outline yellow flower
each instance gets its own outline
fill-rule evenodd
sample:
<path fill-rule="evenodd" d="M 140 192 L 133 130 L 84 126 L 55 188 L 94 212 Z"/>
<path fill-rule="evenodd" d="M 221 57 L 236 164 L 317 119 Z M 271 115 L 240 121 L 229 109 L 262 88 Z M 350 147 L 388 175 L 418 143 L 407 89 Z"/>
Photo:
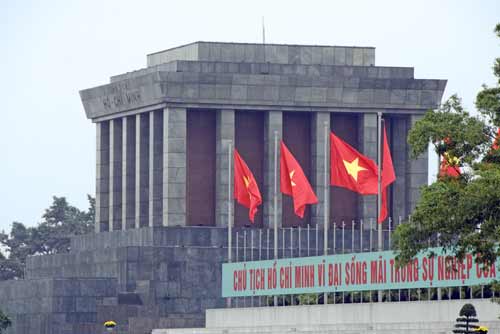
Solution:
<path fill-rule="evenodd" d="M 116 326 L 116 322 L 115 322 L 111 320 L 107 321 L 104 324 L 105 327 L 108 328 L 114 328 Z"/>

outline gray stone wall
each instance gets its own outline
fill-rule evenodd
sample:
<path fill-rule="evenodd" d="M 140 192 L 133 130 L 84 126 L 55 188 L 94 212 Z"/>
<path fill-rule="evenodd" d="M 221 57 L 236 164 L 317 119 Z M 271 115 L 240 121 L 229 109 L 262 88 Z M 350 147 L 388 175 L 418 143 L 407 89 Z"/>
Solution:
<path fill-rule="evenodd" d="M 47 279 L 6 281 L 0 283 L 0 303 L 2 310 L 11 318 L 13 326 L 6 331 L 7 334 L 39 334 L 100 333 L 102 329 L 102 323 L 97 322 L 99 306 L 112 302 L 117 297 L 117 287 L 115 279 L 92 278 L 87 279 L 81 278 L 51 278 Z"/>
<path fill-rule="evenodd" d="M 26 274 L 27 280 L 0 283 L 0 301 L 10 310 L 14 307 L 20 307 L 14 311 L 17 320 L 31 318 L 30 303 L 39 303 L 47 299 L 48 308 L 41 308 L 34 319 L 51 319 L 58 316 L 62 327 L 74 334 L 85 334 L 92 330 L 101 329 L 104 321 L 112 319 L 121 324 L 119 333 L 142 334 L 153 328 L 178 327 L 199 327 L 204 325 L 204 313 L 206 309 L 224 307 L 225 302 L 221 297 L 221 264 L 227 260 L 227 229 L 214 227 L 145 227 L 145 228 L 87 235 L 72 238 L 72 253 L 29 257 L 27 263 Z M 235 228 L 233 232 L 233 259 L 237 261 L 273 258 L 274 253 L 273 242 L 273 230 L 261 229 Z M 279 257 L 322 255 L 323 245 L 323 235 L 314 229 L 280 229 L 278 233 Z M 329 254 L 370 249 L 370 236 L 368 231 L 338 229 L 329 233 Z M 53 281 L 68 286 L 62 290 L 64 294 L 60 295 L 60 290 L 43 287 Z M 30 324 L 32 330 L 18 333 L 59 333 L 51 326 L 49 331 L 35 330 Z M 62 297 L 55 302 L 65 304 L 64 309 L 51 308 L 55 299 Z M 83 288 L 85 284 L 94 284 L 95 289 Z M 17 289 L 23 290 L 17 299 L 16 294 Z M 385 234 L 385 247 L 388 247 L 387 238 Z M 28 297 L 22 293 L 33 293 Z M 41 297 L 41 301 L 32 300 Z"/>
<path fill-rule="evenodd" d="M 107 85 L 112 92 L 117 92 L 112 95 L 101 87 L 88 89 L 81 92 L 83 105 L 89 118 L 107 117 L 142 106 L 161 105 L 163 100 L 176 104 L 186 104 L 198 107 L 207 107 L 207 103 L 215 108 L 239 109 L 280 110 L 284 108 L 291 110 L 310 111 L 321 108 L 334 111 L 339 108 L 406 109 L 410 112 L 422 112 L 429 108 L 434 108 L 440 101 L 446 84 L 444 80 L 401 79 L 388 77 L 379 79 L 369 78 L 368 68 L 361 72 L 340 66 L 335 68 L 330 75 L 288 75 L 225 73 L 169 72 L 162 71 L 144 75 L 151 79 L 139 87 L 135 77 Z M 116 96 L 129 96 L 137 90 L 141 92 L 136 99 L 116 98 L 121 103 L 108 104 L 107 100 Z M 150 96 L 149 91 L 156 92 L 154 96 Z"/>
<path fill-rule="evenodd" d="M 373 66 L 375 63 L 375 48 L 371 47 L 318 46 L 308 45 L 291 45 L 236 43 L 204 42 L 197 42 L 190 44 L 147 55 L 147 62 L 148 66 L 152 66 L 176 60 L 187 60 L 210 61 L 254 63 L 295 64 L 347 65 L 368 66 Z"/>
<path fill-rule="evenodd" d="M 88 117 L 94 119 L 130 111 L 138 112 L 138 108 L 149 108 L 167 103 L 196 105 L 210 108 L 245 109 L 264 108 L 268 110 L 299 109 L 303 111 L 312 111 L 311 107 L 332 108 L 397 108 L 399 112 L 406 110 L 420 112 L 439 103 L 446 84 L 445 80 L 415 79 L 413 68 L 375 66 L 375 48 L 296 45 L 269 45 L 230 43 L 197 42 L 192 44 L 148 55 L 148 68 L 112 77 L 110 84 L 81 91 L 80 95 Z"/>
<path fill-rule="evenodd" d="M 348 65 L 320 65 L 316 64 L 308 65 L 303 64 L 251 63 L 235 62 L 203 61 L 172 60 L 173 61 L 113 76 L 109 80 L 112 83 L 131 78 L 160 71 L 173 72 L 217 73 L 269 74 L 272 75 L 312 75 L 329 76 L 335 73 L 346 71 L 358 75 L 373 79 L 382 79 L 386 78 L 401 79 L 412 79 L 414 76 L 414 69 L 410 67 L 369 66 L 365 67 Z"/>

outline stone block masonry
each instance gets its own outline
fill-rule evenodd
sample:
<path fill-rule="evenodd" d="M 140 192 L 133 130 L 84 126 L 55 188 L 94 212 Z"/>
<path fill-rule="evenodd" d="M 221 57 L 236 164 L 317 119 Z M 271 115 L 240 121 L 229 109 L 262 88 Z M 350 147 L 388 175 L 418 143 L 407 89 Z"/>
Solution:
<path fill-rule="evenodd" d="M 59 328 L 70 330 L 72 334 L 87 334 L 89 330 L 98 331 L 104 321 L 112 319 L 120 324 L 119 333 L 142 334 L 154 328 L 169 327 L 202 327 L 205 322 L 205 309 L 224 307 L 225 301 L 221 296 L 221 266 L 227 257 L 227 229 L 208 227 L 147 227 L 138 229 L 93 234 L 72 238 L 71 253 L 28 257 L 25 280 L 0 282 L 0 302 L 16 321 L 17 327 L 10 333 L 58 333 Z M 269 231 L 270 247 L 268 253 L 266 240 L 268 230 L 262 230 L 259 252 L 259 233 L 251 233 L 252 229 L 235 227 L 232 246 L 236 248 L 236 232 L 239 236 L 239 251 L 233 248 L 233 259 L 237 261 L 265 258 L 267 253 L 273 256 L 273 230 Z M 318 255 L 324 247 L 321 233 L 316 247 L 316 234 L 311 230 L 308 243 L 306 231 L 302 231 L 300 247 L 296 229 L 292 238 L 290 229 L 278 231 L 279 246 L 283 244 L 283 237 L 287 246 L 284 253 L 280 247 L 279 257 Z M 365 230 L 362 245 L 360 231 L 345 230 L 345 246 L 341 241 L 341 233 L 337 231 L 335 243 L 330 237 L 329 251 L 346 252 L 369 248 L 369 234 Z M 49 321 L 58 318 L 57 324 L 47 325 L 47 331 L 36 331 L 39 321 Z M 295 247 L 290 254 L 288 248 L 290 239 L 294 239 Z"/>
<path fill-rule="evenodd" d="M 287 64 L 308 65 L 314 64 L 329 65 L 342 65 L 373 66 L 375 63 L 375 48 L 371 47 L 348 47 L 326 46 L 300 45 L 259 44 L 237 43 L 197 42 L 194 43 L 151 54 L 147 58 L 148 66 L 153 66 L 177 60 L 185 60 L 208 61 L 255 63 Z"/>
<path fill-rule="evenodd" d="M 113 319 L 119 323 L 118 333 L 142 334 L 160 327 L 202 327 L 205 309 L 223 307 L 226 303 L 220 296 L 221 265 L 227 258 L 228 142 L 240 138 L 255 169 L 259 170 L 263 202 L 259 214 L 264 228 L 234 229 L 234 260 L 258 259 L 275 251 L 262 240 L 274 240 L 273 224 L 278 223 L 280 245 L 285 244 L 278 252 L 280 257 L 318 255 L 323 248 L 323 236 L 315 226 L 322 227 L 324 216 L 333 225 L 332 214 L 325 207 L 332 190 L 324 196 L 325 154 L 324 123 L 330 128 L 330 119 L 339 119 L 350 128 L 342 133 L 352 135 L 352 144 L 364 154 L 376 159 L 377 124 L 376 116 L 380 111 L 390 122 L 392 131 L 390 145 L 394 151 L 393 159 L 398 179 L 391 189 L 391 215 L 407 215 L 416 204 L 420 186 L 426 182 L 427 154 L 412 162 L 408 157 L 409 147 L 403 139 L 414 122 L 428 109 L 438 107 L 446 84 L 445 80 L 415 79 L 413 68 L 375 66 L 375 48 L 357 47 L 198 42 L 148 55 L 148 67 L 112 77 L 109 84 L 80 91 L 80 95 L 86 115 L 96 124 L 96 209 L 95 234 L 72 238 L 71 253 L 30 257 L 27 261 L 25 280 L 0 283 L 0 304 L 16 322 L 10 334 L 76 334 L 99 333 L 105 320 Z M 274 156 L 274 133 L 291 141 L 305 163 L 320 203 L 307 211 L 309 225 L 294 229 L 281 227 L 293 224 L 288 202 L 279 195 L 274 208 L 274 164 L 280 162 Z M 337 253 L 370 249 L 370 230 L 338 230 L 330 233 L 328 249 Z M 344 202 L 352 206 L 348 218 L 375 218 L 375 201 L 371 197 L 358 201 L 351 198 Z M 337 206 L 336 217 L 343 217 Z M 388 245 L 386 233 L 384 245 Z"/>
<path fill-rule="evenodd" d="M 413 163 L 408 156 L 409 147 L 403 139 L 412 123 L 428 109 L 438 106 L 446 84 L 445 80 L 415 79 L 413 68 L 375 66 L 375 49 L 370 47 L 350 47 L 295 45 L 270 45 L 231 43 L 198 42 L 148 55 L 148 68 L 112 77 L 109 84 L 79 92 L 87 116 L 96 122 L 98 138 L 97 144 L 96 231 L 159 226 L 211 225 L 222 227 L 227 226 L 227 143 L 235 144 L 235 121 L 241 113 L 250 111 L 262 114 L 264 130 L 254 142 L 264 146 L 262 152 L 252 159 L 263 166 L 262 195 L 263 226 L 274 225 L 274 134 L 277 130 L 279 141 L 288 129 L 283 129 L 283 116 L 295 112 L 310 114 L 309 136 L 300 139 L 310 153 L 311 181 L 321 202 L 312 207 L 307 219 L 313 226 L 324 220 L 324 150 L 322 124 L 333 115 L 349 115 L 358 122 L 354 130 L 359 136 L 357 149 L 376 160 L 377 130 L 376 114 L 380 112 L 392 124 L 396 135 L 390 136 L 390 146 L 394 148 L 398 179 L 390 191 L 390 217 L 407 216 L 414 207 L 427 172 L 426 154 Z M 215 133 L 215 143 L 205 147 L 213 147 L 215 151 L 198 153 L 216 157 L 216 175 L 207 175 L 216 187 L 204 189 L 216 198 L 201 202 L 202 208 L 197 208 L 203 217 L 214 217 L 213 221 L 191 222 L 193 190 L 186 189 L 196 177 L 193 173 L 197 166 L 188 167 L 188 114 L 199 111 L 216 114 L 215 129 L 197 129 L 205 134 Z M 376 218 L 376 196 L 366 196 L 359 199 L 356 212 L 342 215 L 336 208 L 337 215 L 370 221 Z M 282 196 L 278 195 L 277 209 L 278 226 L 287 226 L 288 216 L 282 213 Z M 332 224 L 332 216 L 328 209 L 326 219 Z"/>
<path fill-rule="evenodd" d="M 0 303 L 2 310 L 11 318 L 13 326 L 6 331 L 7 334 L 29 334 L 33 333 L 48 334 L 79 333 L 97 333 L 102 329 L 102 325 L 97 322 L 100 307 L 117 297 L 117 280 L 112 278 L 47 278 L 43 279 L 8 281 L 0 282 Z"/>

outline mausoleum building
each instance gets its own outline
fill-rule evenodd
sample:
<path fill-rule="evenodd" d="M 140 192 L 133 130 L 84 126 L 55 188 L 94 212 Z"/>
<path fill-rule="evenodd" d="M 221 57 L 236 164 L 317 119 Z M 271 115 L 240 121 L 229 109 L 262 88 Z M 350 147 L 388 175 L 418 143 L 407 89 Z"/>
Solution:
<path fill-rule="evenodd" d="M 221 294 L 221 265 L 228 257 L 228 211 L 229 147 L 236 147 L 251 169 L 262 193 L 263 201 L 253 225 L 248 221 L 248 210 L 234 203 L 233 260 L 266 259 L 273 255 L 273 207 L 275 136 L 284 141 L 303 169 L 319 199 L 319 204 L 307 207 L 304 220 L 295 216 L 291 199 L 280 195 L 277 204 L 279 232 L 279 257 L 316 255 L 323 246 L 323 238 L 317 236 L 325 214 L 324 162 L 325 158 L 325 126 L 365 155 L 377 159 L 377 115 L 381 113 L 387 130 L 397 179 L 389 188 L 389 214 L 394 221 L 409 214 L 419 198 L 419 189 L 428 179 L 428 156 L 410 159 L 406 138 L 409 130 L 426 111 L 439 105 L 446 85 L 446 80 L 414 78 L 414 68 L 375 66 L 375 48 L 361 47 L 197 42 L 147 55 L 147 67 L 111 77 L 110 82 L 101 86 L 82 90 L 80 94 L 86 115 L 96 125 L 96 210 L 95 233 L 72 238 L 70 253 L 28 257 L 24 280 L 0 282 L 0 305 L 14 322 L 8 334 L 76 334 L 101 333 L 103 321 L 112 320 L 118 323 L 117 333 L 144 334 L 155 328 L 204 327 L 206 309 L 221 308 L 227 305 Z M 368 251 L 372 249 L 370 224 L 376 217 L 376 196 L 360 196 L 344 189 L 329 187 L 327 221 L 333 226 L 342 226 L 342 234 L 333 229 L 327 248 L 330 252 Z M 238 305 L 257 305 L 266 302 L 248 297 Z"/>
<path fill-rule="evenodd" d="M 96 232 L 122 230 L 152 226 L 227 226 L 228 170 L 228 143 L 232 143 L 244 158 L 253 172 L 263 194 L 263 206 L 251 227 L 268 227 L 272 222 L 274 147 L 274 132 L 285 142 L 302 166 L 319 198 L 319 205 L 311 206 L 303 220 L 294 215 L 290 198 L 280 196 L 278 203 L 279 225 L 283 227 L 315 225 L 324 215 L 324 166 L 325 124 L 340 137 L 368 156 L 377 159 L 377 113 L 382 113 L 390 140 L 397 179 L 390 189 L 390 217 L 404 217 L 408 215 L 419 197 L 419 187 L 427 182 L 427 154 L 415 160 L 410 159 L 406 139 L 409 127 L 427 110 L 439 104 L 446 84 L 446 80 L 415 79 L 413 67 L 375 67 L 375 49 L 371 47 L 352 47 L 197 42 L 147 55 L 147 68 L 112 77 L 109 84 L 80 91 L 86 115 L 96 124 L 97 143 Z M 363 197 L 343 189 L 330 188 L 328 220 L 332 224 L 376 217 L 375 196 Z M 235 226 L 251 226 L 245 209 L 235 206 Z"/>

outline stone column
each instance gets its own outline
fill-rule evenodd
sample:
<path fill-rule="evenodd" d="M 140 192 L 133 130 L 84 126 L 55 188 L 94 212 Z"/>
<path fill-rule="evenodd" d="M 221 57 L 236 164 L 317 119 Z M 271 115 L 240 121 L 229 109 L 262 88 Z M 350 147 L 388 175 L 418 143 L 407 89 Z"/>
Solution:
<path fill-rule="evenodd" d="M 393 163 L 396 175 L 396 179 L 392 186 L 392 191 L 393 215 L 394 227 L 398 224 L 400 216 L 403 220 L 407 216 L 408 212 L 406 205 L 406 171 L 408 160 L 407 149 L 407 127 L 408 121 L 406 116 L 400 117 L 392 117 L 392 140 L 389 138 Z"/>
<path fill-rule="evenodd" d="M 101 164 L 101 145 L 102 127 L 102 123 L 96 123 L 96 180 L 95 199 L 96 203 L 95 204 L 95 216 L 94 227 L 95 233 L 101 232 L 101 221 L 100 217 L 101 213 L 101 201 L 102 193 L 101 195 L 102 188 L 100 184 L 100 180 L 102 175 L 100 166 Z"/>
<path fill-rule="evenodd" d="M 412 159 L 410 153 L 410 148 L 407 144 L 408 150 L 407 156 L 409 157 L 407 161 L 407 177 L 406 179 L 408 195 L 407 196 L 407 214 L 411 214 L 417 203 L 420 197 L 420 187 L 428 183 L 428 150 L 416 159 Z M 424 116 L 422 115 L 410 115 L 408 122 L 408 129 L 411 129 L 418 120 Z"/>
<path fill-rule="evenodd" d="M 109 169 L 109 231 L 117 230 L 121 230 L 121 204 L 122 196 L 121 192 L 122 188 L 122 130 L 122 123 L 121 119 L 114 119 L 109 121 L 109 154 L 110 158 Z"/>
<path fill-rule="evenodd" d="M 163 111 L 152 111 L 149 116 L 149 226 L 162 226 L 162 201 L 163 179 L 162 171 L 163 167 Z"/>
<path fill-rule="evenodd" d="M 135 144 L 136 139 L 135 132 L 135 120 L 136 116 L 131 116 L 127 117 L 123 117 L 122 122 L 122 200 L 122 230 L 135 228 L 135 151 L 136 153 Z"/>
<path fill-rule="evenodd" d="M 109 149 L 109 122 L 106 121 L 96 123 L 96 201 L 95 224 L 95 230 L 97 233 L 109 230 Z"/>
<path fill-rule="evenodd" d="M 109 179 L 108 178 L 109 186 L 109 199 L 108 222 L 108 231 L 112 231 L 113 229 L 114 202 L 113 194 L 114 190 L 113 185 L 114 173 L 114 153 L 114 120 L 110 120 L 109 123 L 109 134 L 110 132 L 109 139 Z"/>
<path fill-rule="evenodd" d="M 128 157 L 127 150 L 127 142 L 128 138 L 127 133 L 128 135 L 127 128 L 128 124 L 127 121 L 127 117 L 123 117 L 122 122 L 122 210 L 121 214 L 122 218 L 122 230 L 127 230 L 127 191 L 128 171 L 127 169 L 128 165 L 127 161 Z"/>
<path fill-rule="evenodd" d="M 186 188 L 187 176 L 186 169 L 187 163 L 186 158 L 186 149 L 187 131 L 186 112 L 186 108 L 172 108 L 170 107 L 163 110 L 163 189 L 162 194 L 163 226 L 186 226 Z"/>
<path fill-rule="evenodd" d="M 279 163 L 280 155 L 279 142 L 282 138 L 283 117 L 281 111 L 267 111 L 265 118 L 264 142 L 265 146 L 264 153 L 265 157 L 264 176 L 264 189 L 262 193 L 263 199 L 263 227 L 272 228 L 274 223 L 274 213 L 273 209 L 274 193 L 274 132 L 277 131 L 278 135 L 278 156 L 277 154 L 278 172 L 277 178 L 278 184 L 278 199 L 277 204 L 278 222 L 278 226 L 282 227 L 282 198 L 280 190 Z"/>
<path fill-rule="evenodd" d="M 220 110 L 217 112 L 216 125 L 216 226 L 223 227 L 227 227 L 228 223 L 227 218 L 228 206 L 228 145 L 229 141 L 233 150 L 235 146 L 235 110 Z M 232 170 L 230 175 L 234 176 L 234 171 Z M 232 215 L 234 218 L 234 210 L 232 210 Z"/>
<path fill-rule="evenodd" d="M 138 228 L 148 226 L 149 211 L 149 114 L 138 114 L 136 117 L 136 142 L 135 185 L 135 227 Z"/>
<path fill-rule="evenodd" d="M 360 152 L 374 160 L 377 164 L 377 113 L 364 113 L 359 118 L 360 122 L 359 135 L 359 144 Z M 373 219 L 373 228 L 376 228 L 377 224 L 377 195 L 369 195 L 363 196 L 359 195 L 359 209 L 358 217 L 364 220 L 364 228 L 369 229 L 370 227 L 370 219 Z"/>
<path fill-rule="evenodd" d="M 329 147 L 330 119 L 330 114 L 323 112 L 317 112 L 313 114 L 312 131 L 311 133 L 312 137 L 312 177 L 311 184 L 318 198 L 319 203 L 311 206 L 311 222 L 312 226 L 316 226 L 318 223 L 320 228 L 324 228 L 324 217 L 325 201 L 329 201 L 329 170 L 327 170 L 327 184 L 326 186 L 328 193 L 325 199 L 325 186 L 324 182 L 325 168 L 325 146 L 326 144 L 327 160 L 327 166 L 329 166 L 329 158 L 330 154 Z M 328 135 L 327 139 L 325 143 L 325 126 L 326 124 Z M 330 210 L 328 210 L 328 222 L 329 220 L 329 216 Z"/>
<path fill-rule="evenodd" d="M 140 158 L 141 152 L 140 147 L 141 121 L 140 114 L 135 115 L 135 154 L 136 152 L 135 159 L 135 217 L 135 228 L 140 228 Z"/>

